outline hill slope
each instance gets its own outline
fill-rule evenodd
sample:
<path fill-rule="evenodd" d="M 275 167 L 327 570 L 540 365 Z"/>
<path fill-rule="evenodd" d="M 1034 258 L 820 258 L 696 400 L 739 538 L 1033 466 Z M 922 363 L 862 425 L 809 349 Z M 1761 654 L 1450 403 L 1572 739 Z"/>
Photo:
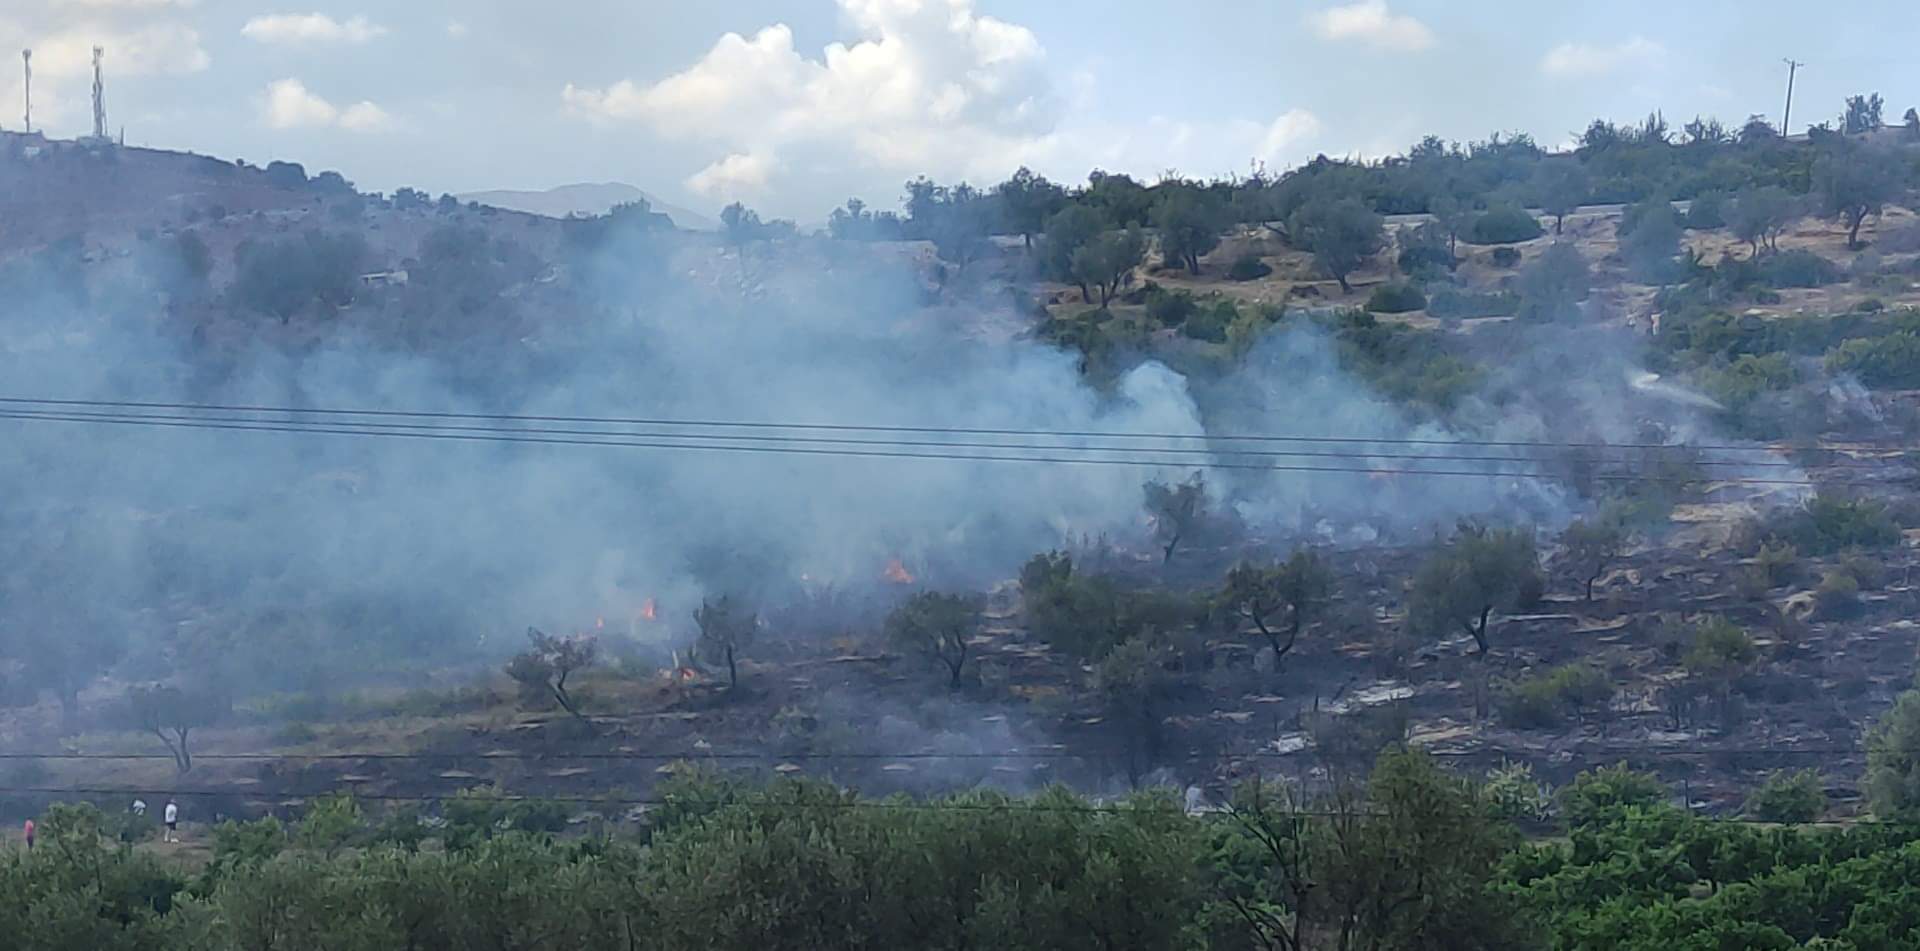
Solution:
<path fill-rule="evenodd" d="M 511 190 L 494 190 L 461 194 L 456 197 L 463 201 L 562 219 L 571 214 L 600 215 L 620 204 L 645 200 L 654 211 L 667 214 L 679 228 L 702 231 L 718 230 L 718 224 L 706 216 L 665 202 L 631 185 L 623 183 L 582 183 L 561 186 L 541 191 Z"/>

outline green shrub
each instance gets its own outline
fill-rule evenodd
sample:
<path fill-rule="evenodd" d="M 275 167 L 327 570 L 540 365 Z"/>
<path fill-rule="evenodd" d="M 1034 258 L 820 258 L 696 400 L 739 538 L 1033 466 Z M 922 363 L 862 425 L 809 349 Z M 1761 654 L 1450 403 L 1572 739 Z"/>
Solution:
<path fill-rule="evenodd" d="M 1603 710 L 1615 694 L 1614 686 L 1602 672 L 1586 664 L 1569 664 L 1544 674 L 1528 678 L 1514 685 L 1503 700 L 1503 719 L 1517 729 L 1545 729 L 1559 725 L 1564 714 L 1580 715 L 1588 711 Z"/>
<path fill-rule="evenodd" d="M 1410 277 L 1422 277 L 1443 275 L 1452 270 L 1455 265 L 1454 258 L 1444 243 L 1419 242 L 1411 244 L 1402 249 L 1397 258 L 1397 265 L 1402 273 Z"/>
<path fill-rule="evenodd" d="M 1762 256 L 1756 262 L 1760 282 L 1772 288 L 1814 288 L 1841 282 L 1846 277 L 1837 264 L 1809 251 L 1795 249 Z"/>
<path fill-rule="evenodd" d="M 1520 304 L 1519 296 L 1509 291 L 1498 291 L 1485 293 L 1465 291 L 1448 287 L 1435 292 L 1430 296 L 1426 309 L 1431 316 L 1444 319 L 1463 319 L 1513 316 L 1518 312 Z"/>
<path fill-rule="evenodd" d="M 1377 286 L 1370 295 L 1366 307 L 1368 311 L 1379 313 L 1402 313 L 1420 310 L 1426 307 L 1428 301 L 1420 288 L 1410 283 L 1393 282 Z"/>
<path fill-rule="evenodd" d="M 1851 498 L 1823 490 L 1798 508 L 1773 516 L 1767 527 L 1767 534 L 1794 546 L 1798 551 L 1815 556 L 1829 555 L 1849 548 L 1883 548 L 1899 543 L 1902 531 L 1882 502 L 1868 498 Z"/>
<path fill-rule="evenodd" d="M 1713 230 L 1725 227 L 1728 198 L 1727 193 L 1720 191 L 1704 191 L 1695 196 L 1691 201 L 1685 220 L 1685 226 L 1692 230 Z"/>
<path fill-rule="evenodd" d="M 1227 276 L 1230 280 L 1243 282 L 1265 278 L 1273 273 L 1273 268 L 1256 254 L 1249 252 L 1235 259 L 1227 271 Z"/>
<path fill-rule="evenodd" d="M 1185 321 L 1181 328 L 1182 335 L 1192 338 L 1214 343 L 1226 343 L 1229 328 L 1240 315 L 1237 306 L 1230 300 L 1221 300 L 1211 307 L 1202 309 Z"/>
<path fill-rule="evenodd" d="M 1770 773 L 1763 782 L 1747 799 L 1744 809 L 1749 816 L 1766 822 L 1801 823 L 1813 821 L 1826 811 L 1826 798 L 1823 779 L 1816 770 L 1807 769 L 1798 771 L 1776 770 Z"/>
<path fill-rule="evenodd" d="M 1149 319 L 1160 326 L 1169 327 L 1179 327 L 1200 309 L 1193 295 L 1183 290 L 1167 290 L 1157 285 L 1147 288 L 1146 301 L 1146 313 Z"/>
<path fill-rule="evenodd" d="M 1629 809 L 1648 809 L 1667 801 L 1671 791 L 1654 775 L 1631 770 L 1622 763 L 1612 767 L 1606 767 L 1580 773 L 1571 784 L 1561 789 L 1557 797 L 1560 811 L 1570 824 L 1577 826 L 1617 817 Z"/>
<path fill-rule="evenodd" d="M 1757 658 L 1758 650 L 1752 639 L 1744 630 L 1723 618 L 1715 618 L 1702 624 L 1695 630 L 1691 646 L 1682 659 L 1683 666 L 1691 673 L 1704 676 L 1726 675 L 1743 668 Z"/>
<path fill-rule="evenodd" d="M 1536 779 L 1531 767 L 1524 763 L 1508 762 L 1489 772 L 1482 789 L 1483 797 L 1496 817 L 1517 822 L 1538 822 L 1546 820 L 1550 815 L 1553 797 L 1550 785 Z"/>
<path fill-rule="evenodd" d="M 1494 266 L 1502 268 L 1514 268 L 1520 263 L 1522 255 L 1518 249 L 1510 246 L 1502 246 L 1494 249 L 1491 255 L 1491 261 Z"/>
<path fill-rule="evenodd" d="M 1846 341 L 1827 353 L 1824 363 L 1828 372 L 1852 374 L 1869 387 L 1905 389 L 1920 388 L 1920 334 L 1902 331 L 1879 337 L 1861 338 Z"/>
<path fill-rule="evenodd" d="M 1517 206 L 1503 205 L 1493 207 L 1475 219 L 1469 230 L 1468 241 L 1477 244 L 1509 244 L 1533 240 L 1544 234 L 1544 229 L 1532 214 Z"/>

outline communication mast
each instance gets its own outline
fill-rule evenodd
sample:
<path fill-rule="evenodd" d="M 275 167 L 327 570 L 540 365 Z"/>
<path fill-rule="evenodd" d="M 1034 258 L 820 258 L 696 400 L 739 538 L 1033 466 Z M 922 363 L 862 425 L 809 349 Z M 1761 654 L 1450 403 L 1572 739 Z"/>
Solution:
<path fill-rule="evenodd" d="M 32 130 L 31 121 L 31 84 L 32 74 L 31 65 L 32 49 L 23 49 L 22 53 L 25 76 L 24 96 L 25 102 L 24 125 L 24 131 L 30 134 Z"/>
<path fill-rule="evenodd" d="M 104 50 L 100 45 L 92 48 L 94 77 L 92 90 L 94 124 L 93 139 L 106 140 L 106 118 L 102 72 L 102 61 Z"/>

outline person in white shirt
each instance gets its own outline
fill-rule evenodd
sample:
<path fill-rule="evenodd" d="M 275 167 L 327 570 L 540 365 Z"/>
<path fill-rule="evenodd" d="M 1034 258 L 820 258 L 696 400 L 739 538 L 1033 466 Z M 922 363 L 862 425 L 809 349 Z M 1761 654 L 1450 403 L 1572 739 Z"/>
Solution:
<path fill-rule="evenodd" d="M 163 841 L 168 842 L 178 842 L 178 806 L 174 800 L 169 799 L 164 809 L 163 817 L 166 830 Z"/>

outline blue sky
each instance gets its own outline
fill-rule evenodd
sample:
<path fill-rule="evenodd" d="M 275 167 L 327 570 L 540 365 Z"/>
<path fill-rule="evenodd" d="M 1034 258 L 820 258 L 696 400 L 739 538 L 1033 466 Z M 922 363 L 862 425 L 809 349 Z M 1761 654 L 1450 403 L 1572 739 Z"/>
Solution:
<path fill-rule="evenodd" d="M 1804 61 L 1793 124 L 1834 116 L 1847 93 L 1880 90 L 1894 119 L 1920 97 L 1919 17 L 1906 2 L 1629 2 L 1185 0 L 1175 4 L 1129 0 L 712 0 L 703 4 L 654 0 L 416 0 L 384 4 L 315 0 L 293 7 L 243 0 L 9 0 L 0 6 L 0 49 L 36 48 L 36 124 L 59 136 L 88 131 L 86 47 L 107 46 L 109 122 L 132 142 L 252 160 L 286 158 L 341 171 L 370 190 L 412 185 L 434 192 L 620 179 L 703 211 L 737 198 L 774 213 L 815 221 L 850 194 L 890 207 L 911 174 L 992 182 L 1021 164 L 1076 182 L 1095 166 L 1151 177 L 1168 168 L 1199 176 L 1295 164 L 1318 153 L 1373 156 L 1396 151 L 1427 132 L 1458 140 L 1514 129 L 1559 145 L 1597 114 L 1628 121 L 1660 108 L 1676 125 L 1701 112 L 1735 123 L 1758 111 L 1779 118 L 1788 55 Z M 0 128 L 20 127 L 18 60 L 0 72 Z"/>

